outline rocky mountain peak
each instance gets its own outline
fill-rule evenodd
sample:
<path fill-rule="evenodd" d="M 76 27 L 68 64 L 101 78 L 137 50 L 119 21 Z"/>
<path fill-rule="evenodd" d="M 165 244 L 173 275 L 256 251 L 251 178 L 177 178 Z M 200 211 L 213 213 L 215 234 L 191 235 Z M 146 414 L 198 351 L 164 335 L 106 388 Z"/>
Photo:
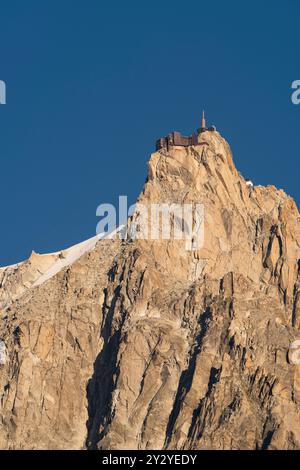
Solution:
<path fill-rule="evenodd" d="M 137 226 L 137 212 L 129 222 L 128 237 L 124 240 L 100 240 L 96 237 L 61 253 L 33 255 L 25 262 L 0 270 L 1 287 L 0 292 L 1 312 L 0 335 L 2 359 L 0 363 L 0 448 L 205 449 L 300 449 L 300 370 L 297 364 L 297 342 L 300 325 L 300 256 L 299 213 L 294 201 L 283 192 L 272 186 L 256 186 L 243 178 L 234 165 L 229 145 L 217 131 L 201 133 L 197 145 L 162 147 L 150 156 L 146 184 L 137 202 L 148 207 L 154 204 L 198 204 L 203 208 L 202 243 L 188 250 L 184 239 L 160 239 L 131 237 L 130 228 Z"/>

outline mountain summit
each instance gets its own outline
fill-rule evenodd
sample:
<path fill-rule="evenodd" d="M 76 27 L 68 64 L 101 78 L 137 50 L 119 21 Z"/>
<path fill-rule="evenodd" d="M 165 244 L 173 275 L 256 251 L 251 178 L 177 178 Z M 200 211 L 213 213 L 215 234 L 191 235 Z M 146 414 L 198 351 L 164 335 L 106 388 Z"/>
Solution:
<path fill-rule="evenodd" d="M 0 449 L 300 449 L 300 368 L 297 351 L 300 323 L 300 216 L 294 200 L 273 186 L 254 186 L 243 178 L 234 165 L 229 145 L 216 130 L 203 129 L 194 145 L 160 145 L 150 158 L 146 183 L 138 200 L 138 204 L 201 204 L 204 209 L 204 239 L 200 248 L 187 250 L 185 241 L 177 239 L 133 239 L 129 233 L 124 240 L 94 238 L 63 252 L 46 255 L 32 254 L 27 261 L 0 270 Z M 135 214 L 129 221 L 129 229 L 135 222 Z"/>

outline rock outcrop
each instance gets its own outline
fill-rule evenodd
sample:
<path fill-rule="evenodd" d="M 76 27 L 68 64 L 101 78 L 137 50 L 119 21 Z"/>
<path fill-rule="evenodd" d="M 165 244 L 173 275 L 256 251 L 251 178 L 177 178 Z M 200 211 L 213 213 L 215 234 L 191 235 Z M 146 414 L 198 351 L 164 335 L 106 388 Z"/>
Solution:
<path fill-rule="evenodd" d="M 300 338 L 300 216 L 293 199 L 274 187 L 249 186 L 236 169 L 227 142 L 216 132 L 203 132 L 202 145 L 162 149 L 151 155 L 146 183 L 138 203 L 201 203 L 204 207 L 204 245 L 195 250 L 187 250 L 185 240 L 134 240 L 128 236 L 126 240 L 101 240 L 57 270 L 53 268 L 60 254 L 49 255 L 43 259 L 34 253 L 27 262 L 0 270 L 0 404 L 0 449 L 17 449 L 300 449 L 300 367 L 291 358 L 295 341 Z"/>

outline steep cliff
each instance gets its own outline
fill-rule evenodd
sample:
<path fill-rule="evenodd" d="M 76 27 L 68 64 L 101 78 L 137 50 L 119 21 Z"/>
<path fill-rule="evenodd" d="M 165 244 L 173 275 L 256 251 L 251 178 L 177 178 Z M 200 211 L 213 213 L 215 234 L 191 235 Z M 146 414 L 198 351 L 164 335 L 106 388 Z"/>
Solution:
<path fill-rule="evenodd" d="M 292 343 L 300 336 L 300 216 L 294 201 L 283 192 L 272 186 L 249 186 L 235 168 L 228 143 L 216 132 L 204 132 L 201 137 L 203 145 L 163 149 L 151 155 L 146 183 L 138 202 L 146 204 L 153 203 L 204 204 L 204 245 L 195 250 L 187 250 L 185 240 L 155 240 L 131 239 L 87 242 L 80 256 L 69 256 L 62 253 L 41 256 L 34 254 L 27 262 L 0 270 L 0 401 L 0 448 L 36 448 L 164 449 L 300 449 L 300 367 L 290 360 Z M 69 261 L 58 265 L 65 256 Z"/>

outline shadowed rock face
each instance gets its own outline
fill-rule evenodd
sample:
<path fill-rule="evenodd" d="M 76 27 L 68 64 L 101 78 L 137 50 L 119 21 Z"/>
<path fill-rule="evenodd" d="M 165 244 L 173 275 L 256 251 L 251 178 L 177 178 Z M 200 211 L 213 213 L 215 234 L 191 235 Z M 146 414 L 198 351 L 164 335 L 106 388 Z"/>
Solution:
<path fill-rule="evenodd" d="M 204 246 L 197 251 L 187 251 L 184 241 L 169 240 L 101 241 L 92 249 L 42 283 L 37 283 L 40 269 L 23 264 L 1 270 L 1 309 L 0 340 L 5 346 L 6 359 L 0 366 L 0 448 L 36 448 L 164 449 L 300 449 L 300 367 L 289 362 L 291 343 L 300 336 L 300 217 L 294 201 L 283 192 L 273 187 L 249 187 L 234 166 L 228 145 L 218 132 L 201 134 L 207 145 L 158 151 L 151 156 L 146 184 L 138 202 L 199 203 L 204 204 Z M 55 259 L 47 258 L 47 270 Z"/>

